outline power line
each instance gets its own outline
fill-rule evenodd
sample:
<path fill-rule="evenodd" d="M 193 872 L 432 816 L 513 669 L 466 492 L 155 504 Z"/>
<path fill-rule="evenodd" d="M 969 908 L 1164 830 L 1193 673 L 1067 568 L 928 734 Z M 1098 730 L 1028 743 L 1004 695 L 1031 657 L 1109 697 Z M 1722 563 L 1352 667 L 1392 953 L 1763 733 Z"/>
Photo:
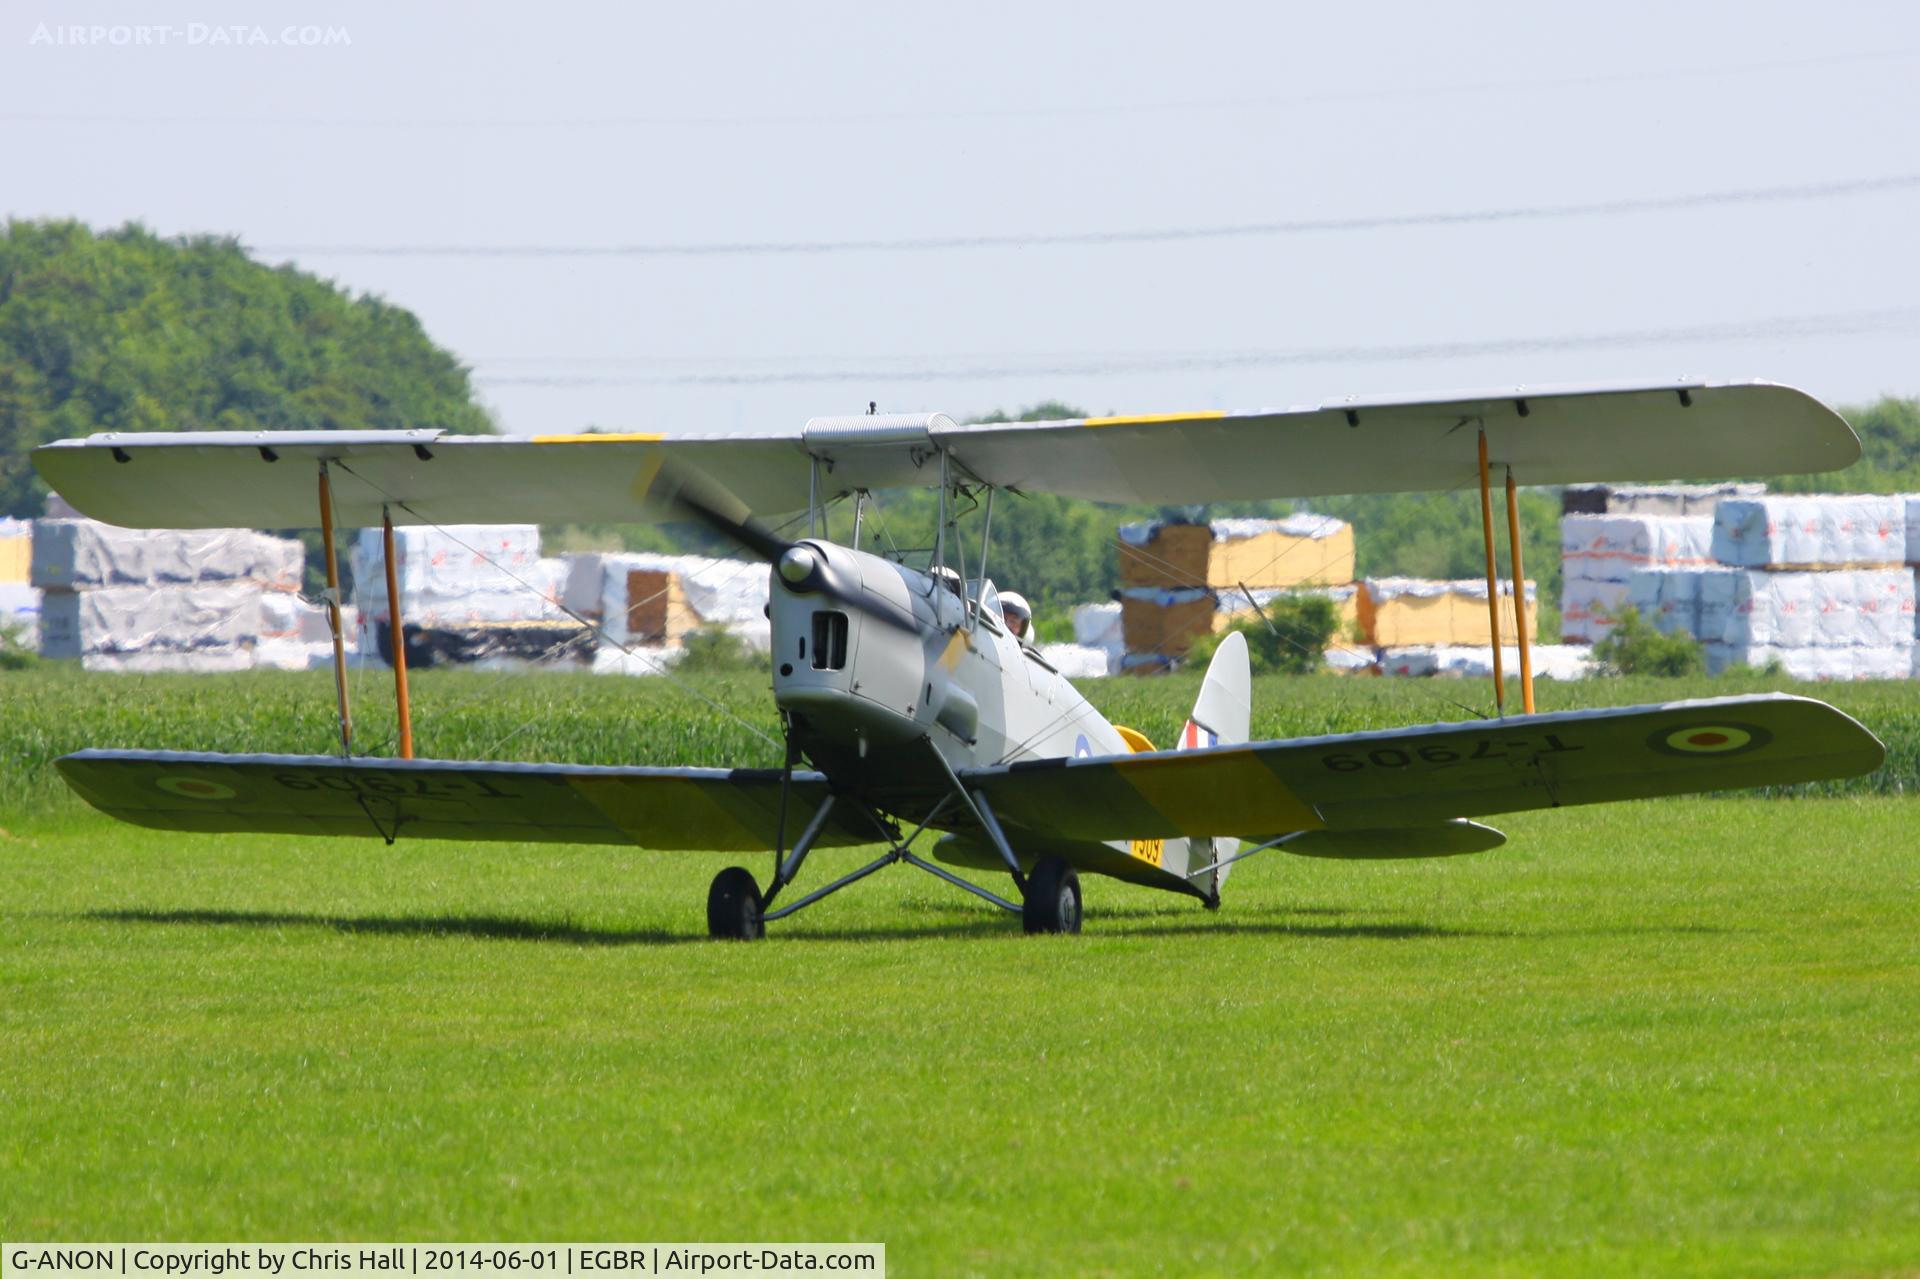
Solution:
<path fill-rule="evenodd" d="M 1545 337 L 1536 336 L 1470 341 L 1211 353 L 1090 355 L 1049 365 L 1009 363 L 1002 365 L 927 362 L 921 367 L 885 367 L 877 361 L 866 367 L 820 368 L 757 372 L 477 375 L 475 380 L 486 386 L 567 389 L 619 386 L 729 386 L 842 383 L 876 384 L 1104 376 L 1273 367 L 1405 362 L 1660 345 L 1693 345 L 1727 341 L 1835 337 L 1920 329 L 1920 306 L 1678 327 L 1647 328 Z"/>
<path fill-rule="evenodd" d="M 1155 243 L 1533 221 L 1826 199 L 1898 192 L 1920 187 L 1920 172 L 1878 177 L 1701 192 L 1680 195 L 1452 211 L 1128 230 L 797 241 L 761 241 L 568 246 L 564 245 L 266 245 L 253 251 L 276 256 L 506 259 L 627 257 L 632 258 L 811 255 L 851 252 L 909 252 Z"/>
<path fill-rule="evenodd" d="M 1038 106 L 851 112 L 752 113 L 729 115 L 620 115 L 553 117 L 474 116 L 410 117 L 118 114 L 31 112 L 0 114 L 0 126 L 291 128 L 303 129 L 460 131 L 464 130 L 719 129 L 766 127 L 839 127 L 907 123 L 1102 117 L 1237 110 L 1263 110 L 1298 106 L 1456 97 L 1493 92 L 1536 91 L 1702 79 L 1914 58 L 1920 50 L 1901 49 L 1714 65 L 1696 65 L 1562 77 L 1521 77 L 1462 83 L 1320 91 L 1303 93 Z"/>

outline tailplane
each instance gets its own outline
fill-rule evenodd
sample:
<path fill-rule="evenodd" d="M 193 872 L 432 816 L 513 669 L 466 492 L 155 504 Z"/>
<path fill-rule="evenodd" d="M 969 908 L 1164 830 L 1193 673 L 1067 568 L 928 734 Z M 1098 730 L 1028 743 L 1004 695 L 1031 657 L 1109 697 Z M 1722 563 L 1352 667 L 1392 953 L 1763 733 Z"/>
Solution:
<path fill-rule="evenodd" d="M 1251 675 L 1245 637 L 1238 632 L 1229 632 L 1216 649 L 1195 704 L 1179 736 L 1176 751 L 1242 743 L 1249 739 Z M 1216 837 L 1211 840 L 1212 855 L 1207 857 L 1206 840 L 1194 840 L 1191 865 L 1201 866 L 1232 857 L 1240 844 L 1236 838 Z M 1214 870 L 1209 897 L 1216 906 L 1231 864 Z"/>

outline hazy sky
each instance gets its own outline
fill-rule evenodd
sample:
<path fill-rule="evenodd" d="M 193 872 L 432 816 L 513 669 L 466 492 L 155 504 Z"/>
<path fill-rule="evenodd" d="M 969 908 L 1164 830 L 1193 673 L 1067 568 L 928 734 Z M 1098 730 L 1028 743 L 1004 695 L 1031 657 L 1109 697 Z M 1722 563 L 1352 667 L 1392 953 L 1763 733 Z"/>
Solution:
<path fill-rule="evenodd" d="M 1777 378 L 1836 402 L 1920 389 L 1920 9 L 1910 4 L 1329 4 L 596 5 L 154 2 L 116 5 L 0 0 L 0 207 L 8 214 L 236 235 L 259 252 L 405 305 L 467 363 L 506 429 L 778 430 L 867 406 L 973 412 L 1060 397 L 1097 412 L 1270 407 L 1362 393 L 1688 375 Z M 463 256 L 344 251 L 463 247 L 537 251 Z M 1531 213 L 1422 223 L 1424 215 Z"/>

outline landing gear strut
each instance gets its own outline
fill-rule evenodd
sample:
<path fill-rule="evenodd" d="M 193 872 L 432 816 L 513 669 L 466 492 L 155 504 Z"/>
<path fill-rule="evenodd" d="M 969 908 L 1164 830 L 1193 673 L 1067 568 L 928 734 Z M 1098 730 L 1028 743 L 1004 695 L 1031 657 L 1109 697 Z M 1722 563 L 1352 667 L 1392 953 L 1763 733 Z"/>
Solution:
<path fill-rule="evenodd" d="M 953 787 L 905 838 L 868 803 L 854 797 L 843 800 L 859 809 L 889 846 L 881 857 L 790 903 L 774 909 L 774 901 L 795 878 L 842 796 L 826 795 L 790 852 L 781 859 L 764 895 L 749 871 L 735 866 L 722 871 L 712 882 L 708 902 L 708 931 L 714 939 L 752 940 L 764 937 L 765 924 L 785 918 L 896 862 L 903 862 L 1021 917 L 1028 934 L 1078 934 L 1081 926 L 1081 892 L 1076 872 L 1068 862 L 1058 856 L 1043 858 L 1029 877 L 1024 872 L 985 796 L 969 793 L 937 751 L 933 752 Z M 1019 905 L 913 853 L 910 846 L 956 800 L 973 814 L 1022 894 Z M 779 823 L 782 839 L 786 823 L 784 797 Z"/>

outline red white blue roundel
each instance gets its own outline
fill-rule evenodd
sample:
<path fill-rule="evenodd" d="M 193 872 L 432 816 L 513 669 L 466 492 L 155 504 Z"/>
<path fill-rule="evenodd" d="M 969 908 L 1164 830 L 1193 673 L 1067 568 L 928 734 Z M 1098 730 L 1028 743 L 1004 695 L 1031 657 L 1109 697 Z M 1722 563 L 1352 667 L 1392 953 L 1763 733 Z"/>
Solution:
<path fill-rule="evenodd" d="M 1184 750 L 1211 747 L 1218 744 L 1218 734 L 1190 719 L 1186 722 L 1179 739 L 1178 749 Z"/>
<path fill-rule="evenodd" d="M 1756 724 L 1728 722 L 1694 724 L 1675 729 L 1657 731 L 1648 740 L 1648 746 L 1664 754 L 1692 756 L 1727 755 L 1743 753 L 1763 748 L 1772 741 L 1772 733 Z"/>

